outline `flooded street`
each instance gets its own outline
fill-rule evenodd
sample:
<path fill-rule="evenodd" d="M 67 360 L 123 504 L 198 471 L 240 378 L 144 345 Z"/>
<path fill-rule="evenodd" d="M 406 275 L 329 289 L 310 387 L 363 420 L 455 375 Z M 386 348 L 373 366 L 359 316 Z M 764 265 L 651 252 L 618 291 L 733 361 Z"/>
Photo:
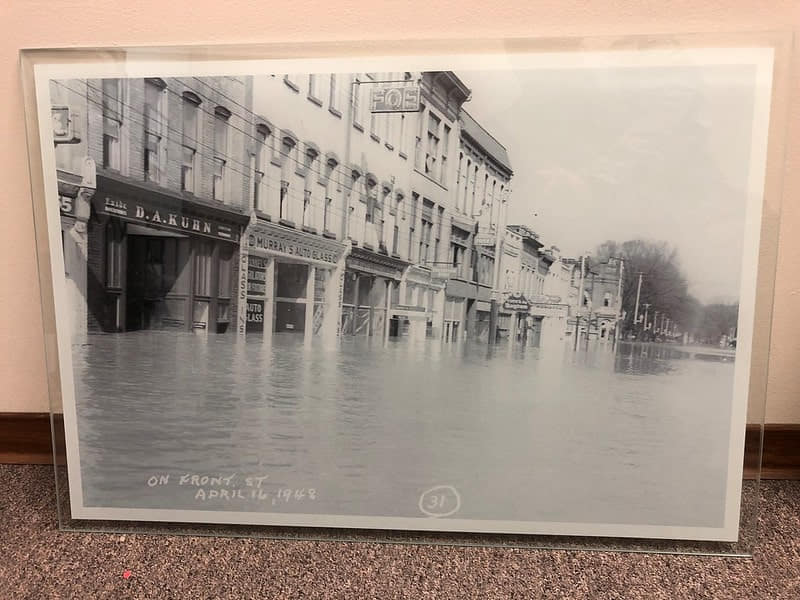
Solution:
<path fill-rule="evenodd" d="M 600 345 L 575 353 L 558 341 L 537 349 L 469 343 L 444 344 L 435 340 L 383 342 L 380 338 L 346 337 L 330 348 L 317 343 L 304 347 L 302 336 L 276 333 L 269 345 L 255 335 L 240 343 L 231 335 L 199 338 L 190 333 L 147 332 L 88 336 L 88 344 L 74 347 L 83 492 L 86 506 L 199 509 L 377 516 L 422 517 L 420 494 L 437 486 L 451 486 L 459 495 L 458 517 L 469 519 L 702 526 L 722 526 L 734 363 L 681 357 L 668 348 L 633 344 Z M 237 478 L 247 493 L 237 497 L 197 498 L 198 480 L 193 485 L 190 475 Z"/>

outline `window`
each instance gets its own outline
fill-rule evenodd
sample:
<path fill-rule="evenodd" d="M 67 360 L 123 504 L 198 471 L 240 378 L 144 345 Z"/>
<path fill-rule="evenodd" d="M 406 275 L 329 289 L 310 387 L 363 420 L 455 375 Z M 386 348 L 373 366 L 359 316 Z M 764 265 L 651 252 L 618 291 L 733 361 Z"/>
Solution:
<path fill-rule="evenodd" d="M 413 191 L 411 200 L 408 245 L 408 255 L 407 257 L 409 261 L 413 261 L 414 238 L 417 215 L 417 206 L 419 202 L 419 194 Z"/>
<path fill-rule="evenodd" d="M 361 106 L 360 97 L 362 92 L 360 83 L 360 79 L 356 76 L 353 83 L 352 88 L 353 125 L 357 128 L 363 131 L 363 127 L 361 124 Z"/>
<path fill-rule="evenodd" d="M 437 163 L 439 155 L 439 128 L 441 121 L 435 114 L 429 113 L 427 133 L 427 140 L 424 169 L 424 172 L 432 178 L 436 178 L 437 169 L 439 165 Z"/>
<path fill-rule="evenodd" d="M 211 278 L 213 250 L 213 242 L 207 241 L 203 241 L 198 243 L 195 250 L 194 271 L 194 291 L 195 295 L 208 297 L 212 295 L 211 282 Z"/>
<path fill-rule="evenodd" d="M 266 168 L 265 163 L 267 140 L 269 133 L 268 127 L 259 124 L 256 129 L 255 142 L 254 165 L 253 198 L 253 207 L 258 210 L 262 209 L 261 205 L 265 197 L 264 190 L 265 180 L 264 182 Z"/>
<path fill-rule="evenodd" d="M 468 157 L 466 160 L 466 168 L 463 177 L 464 182 L 463 187 L 463 193 L 464 203 L 466 206 L 468 195 L 469 185 L 469 181 L 471 170 L 471 161 Z M 475 214 L 474 203 L 474 198 L 473 196 L 472 205 L 472 213 Z"/>
<path fill-rule="evenodd" d="M 122 81 L 118 79 L 102 79 L 103 141 L 103 167 L 116 170 L 121 170 L 121 140 L 122 118 Z"/>
<path fill-rule="evenodd" d="M 308 189 L 305 189 L 304 192 L 303 211 L 301 221 L 302 226 L 310 226 L 312 219 L 312 191 Z"/>
<path fill-rule="evenodd" d="M 285 84 L 294 92 L 299 92 L 300 88 L 298 84 L 298 76 L 294 74 L 285 74 L 283 79 Z"/>
<path fill-rule="evenodd" d="M 337 80 L 335 74 L 331 74 L 329 82 L 329 109 L 333 111 L 337 111 L 338 102 L 337 91 Z"/>
<path fill-rule="evenodd" d="M 443 185 L 447 185 L 447 157 L 449 144 L 450 132 L 451 130 L 449 126 L 445 124 L 443 128 L 443 137 L 442 152 L 440 168 L 440 175 L 439 180 Z"/>
<path fill-rule="evenodd" d="M 370 110 L 370 134 L 373 139 L 379 140 L 378 129 L 378 115 Z"/>
<path fill-rule="evenodd" d="M 606 292 L 605 291 L 603 303 L 604 301 L 604 307 L 609 307 L 611 306 L 612 296 L 610 292 Z"/>
<path fill-rule="evenodd" d="M 233 246 L 226 244 L 220 245 L 219 258 L 218 295 L 221 298 L 231 298 L 232 282 L 231 280 L 232 268 Z"/>
<path fill-rule="evenodd" d="M 423 217 L 421 224 L 421 231 L 419 247 L 419 261 L 424 264 L 428 262 L 433 224 Z"/>
<path fill-rule="evenodd" d="M 161 176 L 162 132 L 165 132 L 166 116 L 163 111 L 166 88 L 163 80 L 149 78 L 145 80 L 145 97 L 144 118 L 145 136 L 144 159 L 144 180 L 159 183 Z"/>
<path fill-rule="evenodd" d="M 308 95 L 309 99 L 319 99 L 319 93 L 318 86 L 319 88 L 318 76 L 314 74 L 309 74 L 308 79 Z"/>
<path fill-rule="evenodd" d="M 400 117 L 399 133 L 398 146 L 399 153 L 405 157 L 406 153 L 406 145 L 405 141 L 406 135 L 406 118 L 405 114 L 401 114 Z"/>
<path fill-rule="evenodd" d="M 226 176 L 226 162 L 228 155 L 228 123 L 231 112 L 222 107 L 215 108 L 214 135 L 214 147 L 212 191 L 212 197 L 216 200 L 223 201 L 225 196 Z"/>
<path fill-rule="evenodd" d="M 200 101 L 199 97 L 190 92 L 184 92 L 183 97 L 182 159 L 181 168 L 181 191 L 195 192 L 196 162 L 199 133 L 199 121 L 198 117 Z"/>
<path fill-rule="evenodd" d="M 333 202 L 333 196 L 336 186 L 334 182 L 336 177 L 338 164 L 335 158 L 330 157 L 325 161 L 326 178 L 325 195 L 323 207 L 323 231 L 333 231 L 331 225 L 332 213 L 334 209 Z"/>
<path fill-rule="evenodd" d="M 280 189 L 279 194 L 279 219 L 284 219 L 288 217 L 288 189 L 289 185 L 287 181 L 281 181 Z"/>
<path fill-rule="evenodd" d="M 333 199 L 327 196 L 324 200 L 323 223 L 323 231 L 330 231 L 329 221 L 331 216 Z"/>
<path fill-rule="evenodd" d="M 433 233 L 433 211 L 434 203 L 424 198 L 423 203 L 421 224 L 419 248 L 419 259 L 420 263 L 425 263 L 431 260 L 430 254 L 430 250 Z"/>
<path fill-rule="evenodd" d="M 398 254 L 399 236 L 399 226 L 395 224 L 393 229 L 392 254 L 396 255 Z"/>
<path fill-rule="evenodd" d="M 122 233 L 119 227 L 110 222 L 107 226 L 106 231 L 107 241 L 106 264 L 106 285 L 110 288 L 121 288 L 122 268 Z"/>
<path fill-rule="evenodd" d="M 438 261 L 439 254 L 439 250 L 442 228 L 444 220 L 444 207 L 440 206 L 438 209 L 438 217 L 436 221 L 436 235 L 434 251 L 433 260 Z"/>
<path fill-rule="evenodd" d="M 366 179 L 367 197 L 366 222 L 369 223 L 374 223 L 377 207 L 377 181 L 370 179 Z"/>

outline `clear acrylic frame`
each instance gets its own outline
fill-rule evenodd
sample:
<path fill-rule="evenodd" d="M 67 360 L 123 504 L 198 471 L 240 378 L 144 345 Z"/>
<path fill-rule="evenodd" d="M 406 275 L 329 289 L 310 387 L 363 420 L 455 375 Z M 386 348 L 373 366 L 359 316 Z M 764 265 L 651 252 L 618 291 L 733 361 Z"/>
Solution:
<path fill-rule="evenodd" d="M 751 556 L 758 543 L 759 492 L 762 435 L 764 423 L 774 283 L 777 258 L 792 34 L 780 32 L 701 34 L 544 39 L 392 41 L 218 46 L 33 49 L 22 51 L 21 56 L 36 241 L 54 451 L 56 494 L 61 529 L 76 532 L 139 532 L 188 535 L 253 536 L 287 539 L 423 544 L 472 545 L 507 547 Z M 538 533 L 494 533 L 482 531 L 438 531 L 434 528 L 362 526 L 299 526 L 269 525 L 73 518 L 67 457 L 69 432 L 65 432 L 64 386 L 73 378 L 64 379 L 65 337 L 63 325 L 59 326 L 63 297 L 57 288 L 63 284 L 54 273 L 65 264 L 62 250 L 53 241 L 54 221 L 52 173 L 43 160 L 41 107 L 37 104 L 36 67 L 51 65 L 105 66 L 125 73 L 128 65 L 147 60 L 157 66 L 151 76 L 156 76 L 169 65 L 211 62 L 218 64 L 240 65 L 262 60 L 333 59 L 347 60 L 362 57 L 442 56 L 455 58 L 466 55 L 513 56 L 522 54 L 636 52 L 712 49 L 721 53 L 743 49 L 770 49 L 772 58 L 760 226 L 750 328 L 752 336 L 748 358 L 746 434 L 741 432 L 745 453 L 732 459 L 744 461 L 737 541 L 704 541 L 634 536 L 542 534 Z"/>

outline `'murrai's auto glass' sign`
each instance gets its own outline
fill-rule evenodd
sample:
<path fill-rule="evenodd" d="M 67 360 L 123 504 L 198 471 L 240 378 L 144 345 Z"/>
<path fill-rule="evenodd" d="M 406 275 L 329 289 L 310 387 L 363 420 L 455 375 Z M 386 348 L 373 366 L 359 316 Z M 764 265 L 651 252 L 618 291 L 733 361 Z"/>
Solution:
<path fill-rule="evenodd" d="M 247 247 L 251 250 L 259 250 L 269 255 L 282 255 L 300 258 L 335 265 L 340 258 L 343 251 L 343 245 L 336 243 L 324 241 L 308 234 L 285 230 L 284 228 L 264 223 L 257 226 L 251 226 L 245 236 L 247 240 Z"/>
<path fill-rule="evenodd" d="M 95 205 L 98 212 L 163 229 L 167 229 L 208 236 L 235 242 L 239 239 L 238 228 L 209 218 L 191 214 L 185 214 L 175 208 L 150 205 L 142 202 L 112 197 L 97 198 Z"/>

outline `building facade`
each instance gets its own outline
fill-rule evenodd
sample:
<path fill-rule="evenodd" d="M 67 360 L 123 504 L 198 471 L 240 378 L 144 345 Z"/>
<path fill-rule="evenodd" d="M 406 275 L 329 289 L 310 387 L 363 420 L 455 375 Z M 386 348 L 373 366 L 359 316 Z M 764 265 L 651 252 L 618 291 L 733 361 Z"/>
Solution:
<path fill-rule="evenodd" d="M 55 103 L 65 101 L 75 115 L 86 115 L 81 143 L 64 149 L 76 159 L 96 164 L 96 187 L 86 221 L 86 319 L 88 331 L 116 332 L 149 329 L 177 328 L 189 331 L 226 332 L 237 316 L 233 292 L 237 266 L 236 261 L 250 179 L 244 143 L 250 128 L 251 85 L 248 78 L 219 77 L 215 78 L 119 78 L 53 82 L 66 96 L 54 96 Z M 86 215 L 79 203 L 78 214 Z"/>
<path fill-rule="evenodd" d="M 87 84 L 86 80 L 51 80 L 49 88 L 52 104 L 54 142 L 62 244 L 67 299 L 70 310 L 70 324 L 73 337 L 76 341 L 87 334 L 88 306 L 87 290 L 88 225 L 91 214 L 91 202 L 96 189 L 96 164 L 88 154 L 86 132 L 88 123 L 86 110 Z"/>
<path fill-rule="evenodd" d="M 463 285 L 467 323 L 467 336 L 476 339 L 488 339 L 491 305 L 493 292 L 500 292 L 506 289 L 505 270 L 499 263 L 505 260 L 503 246 L 507 238 L 504 222 L 506 206 L 510 196 L 510 183 L 513 172 L 505 147 L 498 141 L 466 111 L 461 110 L 459 122 L 459 146 L 455 211 L 464 218 L 469 217 L 472 234 L 467 240 L 470 244 L 465 253 L 470 265 L 467 285 Z M 499 316 L 501 333 L 508 330 L 510 314 Z"/>
<path fill-rule="evenodd" d="M 427 335 L 448 340 L 463 339 L 467 326 L 466 286 L 469 279 L 470 258 L 468 253 L 472 243 L 473 221 L 470 215 L 458 210 L 455 203 L 457 187 L 457 156 L 459 144 L 459 117 L 463 103 L 469 99 L 471 90 L 451 71 L 417 73 L 421 99 L 420 111 L 415 115 L 413 157 L 410 186 L 411 190 L 408 237 L 408 259 L 415 267 L 409 271 L 404 288 L 405 304 L 425 310 Z"/>

